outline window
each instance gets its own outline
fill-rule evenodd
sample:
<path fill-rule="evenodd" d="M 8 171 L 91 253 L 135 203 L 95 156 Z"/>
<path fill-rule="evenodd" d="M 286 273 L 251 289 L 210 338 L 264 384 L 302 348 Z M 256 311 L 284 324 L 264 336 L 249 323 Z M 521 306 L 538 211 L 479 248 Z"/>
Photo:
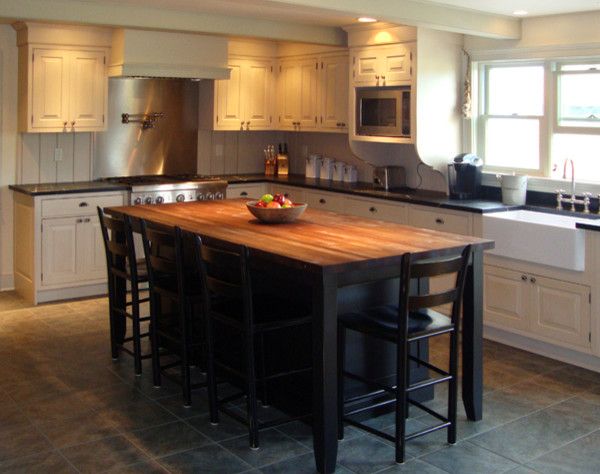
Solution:
<path fill-rule="evenodd" d="M 513 171 L 534 175 L 563 179 L 564 161 L 572 159 L 575 163 L 577 181 L 600 182 L 600 61 L 587 63 L 547 62 L 525 63 L 504 63 L 482 64 L 479 68 L 480 80 L 479 113 L 476 122 L 476 151 L 484 160 L 486 168 L 491 171 Z"/>

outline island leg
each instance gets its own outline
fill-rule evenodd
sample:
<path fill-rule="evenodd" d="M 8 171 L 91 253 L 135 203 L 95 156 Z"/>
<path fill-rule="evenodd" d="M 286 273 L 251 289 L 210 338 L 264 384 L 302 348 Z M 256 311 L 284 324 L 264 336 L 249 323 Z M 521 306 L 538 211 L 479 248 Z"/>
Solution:
<path fill-rule="evenodd" d="M 321 473 L 331 473 L 335 471 L 337 455 L 337 313 L 337 278 L 333 275 L 319 274 L 313 285 L 313 328 L 312 335 L 313 357 L 313 436 L 314 452 L 317 471 Z"/>
<path fill-rule="evenodd" d="M 473 246 L 471 262 L 467 272 L 464 297 L 462 338 L 463 362 L 462 377 L 463 400 L 468 420 L 477 421 L 482 419 L 483 373 L 483 249 L 479 246 Z"/>

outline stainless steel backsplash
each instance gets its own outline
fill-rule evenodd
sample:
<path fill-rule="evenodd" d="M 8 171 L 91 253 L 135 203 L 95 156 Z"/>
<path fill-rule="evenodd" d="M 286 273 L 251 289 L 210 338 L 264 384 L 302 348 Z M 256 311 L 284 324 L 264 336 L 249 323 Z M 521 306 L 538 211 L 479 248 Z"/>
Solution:
<path fill-rule="evenodd" d="M 191 80 L 111 78 L 109 82 L 108 109 L 108 131 L 96 134 L 93 167 L 94 178 L 151 174 L 195 173 L 197 168 L 198 119 L 199 93 L 198 83 Z M 139 114 L 163 113 L 164 117 L 156 119 L 153 127 L 144 130 L 141 123 L 121 123 L 124 112 L 131 115 Z"/>

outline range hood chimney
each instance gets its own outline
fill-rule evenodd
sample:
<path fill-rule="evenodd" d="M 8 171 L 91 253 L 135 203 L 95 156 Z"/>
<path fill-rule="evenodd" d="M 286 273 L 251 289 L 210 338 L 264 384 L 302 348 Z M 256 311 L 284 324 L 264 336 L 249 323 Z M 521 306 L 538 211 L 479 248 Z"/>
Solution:
<path fill-rule="evenodd" d="M 107 74 L 112 77 L 141 77 L 164 78 L 203 79 L 229 79 L 230 72 L 227 66 L 228 56 L 228 40 L 222 37 L 182 33 L 174 33 L 157 31 L 124 29 L 118 29 L 113 31 L 112 42 L 111 58 Z"/>

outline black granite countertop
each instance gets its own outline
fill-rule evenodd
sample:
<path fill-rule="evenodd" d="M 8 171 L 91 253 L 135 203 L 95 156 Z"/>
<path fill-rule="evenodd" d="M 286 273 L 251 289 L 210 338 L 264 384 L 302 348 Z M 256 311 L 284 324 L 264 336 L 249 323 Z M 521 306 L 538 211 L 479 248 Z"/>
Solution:
<path fill-rule="evenodd" d="M 506 206 L 499 201 L 479 199 L 475 200 L 453 200 L 443 193 L 405 188 L 394 189 L 387 191 L 375 188 L 372 184 L 362 182 L 356 183 L 347 183 L 309 178 L 301 175 L 291 175 L 287 177 L 275 177 L 258 174 L 249 174 L 247 175 L 226 175 L 221 177 L 231 184 L 266 182 L 298 186 L 325 191 L 342 193 L 408 203 L 476 213 L 496 212 L 521 208 L 517 206 Z"/>
<path fill-rule="evenodd" d="M 26 184 L 18 185 L 10 185 L 8 189 L 32 196 L 61 194 L 85 193 L 92 192 L 126 191 L 130 188 L 126 185 L 110 183 L 105 181 L 84 181 L 82 182 L 58 183 Z"/>
<path fill-rule="evenodd" d="M 577 222 L 576 224 L 576 228 L 593 231 L 597 231 L 600 232 L 600 218 L 599 220 L 582 222 Z"/>

